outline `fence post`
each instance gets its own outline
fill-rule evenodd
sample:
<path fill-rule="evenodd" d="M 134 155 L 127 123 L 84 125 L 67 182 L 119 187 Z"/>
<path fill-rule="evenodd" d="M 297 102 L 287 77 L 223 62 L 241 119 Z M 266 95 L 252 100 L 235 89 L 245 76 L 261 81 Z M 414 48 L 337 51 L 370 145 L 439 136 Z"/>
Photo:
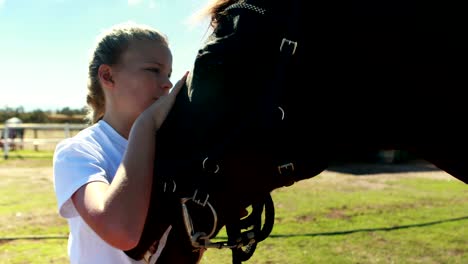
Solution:
<path fill-rule="evenodd" d="M 3 139 L 4 141 L 3 145 L 4 151 L 4 159 L 6 160 L 8 159 L 9 145 L 9 129 L 7 124 L 5 122 L 4 131 L 4 135 Z"/>
<path fill-rule="evenodd" d="M 70 136 L 70 124 L 68 123 L 66 123 L 64 128 L 65 138 L 69 138 Z"/>
<path fill-rule="evenodd" d="M 32 130 L 34 131 L 34 139 L 37 139 L 37 129 Z M 34 144 L 34 150 L 37 151 L 38 151 L 38 144 Z"/>

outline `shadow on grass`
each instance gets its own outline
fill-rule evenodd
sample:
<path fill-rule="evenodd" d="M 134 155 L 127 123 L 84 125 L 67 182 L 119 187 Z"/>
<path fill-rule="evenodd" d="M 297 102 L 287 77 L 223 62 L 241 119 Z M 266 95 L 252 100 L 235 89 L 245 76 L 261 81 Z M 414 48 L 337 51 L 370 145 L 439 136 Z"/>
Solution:
<path fill-rule="evenodd" d="M 11 155 L 11 152 L 9 155 L 5 157 L 4 155 L 4 159 L 7 160 L 15 159 L 19 160 L 25 160 L 25 157 L 24 156 L 19 154 Z"/>
<path fill-rule="evenodd" d="M 356 233 L 361 232 L 389 231 L 399 230 L 404 229 L 422 227 L 434 225 L 451 222 L 468 220 L 468 216 L 463 216 L 461 217 L 448 219 L 429 222 L 416 224 L 405 225 L 389 227 L 365 228 L 361 229 L 347 230 L 342 231 L 324 232 L 320 233 L 298 234 L 272 234 L 268 237 L 274 238 L 278 238 L 301 237 L 309 237 L 324 236 L 328 236 L 343 235 Z M 227 239 L 227 237 L 216 237 L 222 239 Z"/>
<path fill-rule="evenodd" d="M 419 172 L 440 171 L 440 169 L 430 163 L 423 161 L 417 161 L 419 162 L 403 163 L 396 164 L 374 163 L 340 163 L 332 164 L 327 170 L 336 172 L 343 173 L 358 175 L 380 174 L 387 173 L 398 173 L 415 172 Z"/>
<path fill-rule="evenodd" d="M 270 237 L 284 238 L 291 237 L 305 237 L 326 236 L 343 235 L 361 232 L 389 231 L 399 230 L 404 229 L 422 227 L 434 225 L 451 222 L 468 220 L 468 216 L 463 216 L 461 217 L 448 219 L 429 222 L 416 224 L 405 225 L 389 227 L 371 228 L 367 228 L 351 230 L 340 231 L 328 232 L 319 233 L 303 234 L 282 234 L 270 235 Z"/>

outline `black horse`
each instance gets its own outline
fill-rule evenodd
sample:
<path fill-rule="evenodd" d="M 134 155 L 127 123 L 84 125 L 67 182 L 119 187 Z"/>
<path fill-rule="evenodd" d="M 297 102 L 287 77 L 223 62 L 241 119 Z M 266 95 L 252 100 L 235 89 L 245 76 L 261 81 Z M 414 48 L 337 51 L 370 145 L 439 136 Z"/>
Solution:
<path fill-rule="evenodd" d="M 197 263 L 200 249 L 207 247 L 232 248 L 234 264 L 245 261 L 253 254 L 256 244 L 266 238 L 271 230 L 274 208 L 269 194 L 273 190 L 319 174 L 340 156 L 386 149 L 404 150 L 433 164 L 466 183 L 468 179 L 468 141 L 465 120 L 467 113 L 463 88 L 468 87 L 464 73 L 462 52 L 465 47 L 455 12 L 429 1 L 376 1 L 356 0 L 343 3 L 332 1 L 275 1 L 257 0 L 235 1 L 224 0 L 212 7 L 213 32 L 199 52 L 186 85 L 178 96 L 174 107 L 159 133 L 152 200 L 143 236 L 137 247 L 125 253 L 139 260 L 171 224 L 172 230 L 158 263 Z M 215 243 L 210 241 L 224 225 L 228 233 L 228 241 Z M 243 217 L 243 208 L 253 207 L 249 216 Z"/>

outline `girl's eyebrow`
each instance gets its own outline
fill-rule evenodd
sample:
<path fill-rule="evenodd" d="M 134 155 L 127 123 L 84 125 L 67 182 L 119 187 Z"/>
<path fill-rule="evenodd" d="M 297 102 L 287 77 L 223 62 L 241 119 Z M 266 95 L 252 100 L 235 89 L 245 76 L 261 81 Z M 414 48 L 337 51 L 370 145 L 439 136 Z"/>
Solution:
<path fill-rule="evenodd" d="M 145 61 L 142 63 L 149 64 L 156 64 L 160 66 L 165 66 L 163 64 L 156 61 Z"/>

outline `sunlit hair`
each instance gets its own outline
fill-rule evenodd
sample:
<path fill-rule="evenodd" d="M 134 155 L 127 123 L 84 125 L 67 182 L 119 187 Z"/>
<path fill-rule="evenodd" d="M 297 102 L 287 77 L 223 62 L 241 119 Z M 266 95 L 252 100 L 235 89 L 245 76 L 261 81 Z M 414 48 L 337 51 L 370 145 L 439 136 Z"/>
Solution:
<path fill-rule="evenodd" d="M 219 18 L 224 14 L 223 11 L 229 6 L 235 3 L 241 3 L 245 1 L 243 0 L 213 0 L 207 5 L 205 7 L 200 13 L 200 16 L 209 16 L 211 20 L 211 23 L 210 23 L 212 27 L 216 27 Z"/>
<path fill-rule="evenodd" d="M 87 121 L 92 124 L 96 123 L 104 116 L 105 110 L 105 100 L 104 93 L 99 81 L 98 72 L 99 67 L 104 64 L 109 65 L 113 65 L 118 64 L 121 56 L 127 49 L 132 41 L 137 40 L 154 40 L 168 47 L 168 40 L 166 35 L 157 30 L 146 25 L 143 25 L 132 22 L 126 22 L 124 23 L 118 24 L 104 31 L 98 36 L 95 47 L 90 58 L 88 72 L 88 92 L 86 100 L 88 105 L 87 110 Z"/>

